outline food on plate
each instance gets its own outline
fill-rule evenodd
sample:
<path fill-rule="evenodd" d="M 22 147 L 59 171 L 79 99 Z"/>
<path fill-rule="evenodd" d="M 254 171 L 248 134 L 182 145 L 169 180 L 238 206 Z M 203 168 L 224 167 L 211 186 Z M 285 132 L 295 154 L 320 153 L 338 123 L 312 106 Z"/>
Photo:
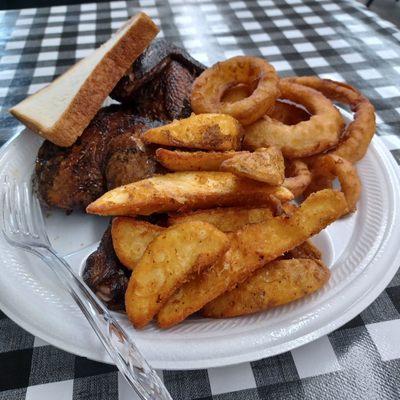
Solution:
<path fill-rule="evenodd" d="M 130 271 L 123 266 L 119 261 L 114 251 L 111 235 L 111 229 L 108 227 L 103 236 L 97 249 L 87 258 L 83 272 L 83 279 L 92 291 L 112 310 L 124 310 L 124 299 L 130 275 Z"/>
<path fill-rule="evenodd" d="M 197 311 L 211 318 L 225 318 L 261 311 L 299 299 L 321 288 L 331 275 L 322 261 L 322 253 L 309 241 L 312 236 L 343 215 L 355 210 L 361 191 L 361 184 L 354 163 L 364 157 L 375 130 L 374 107 L 362 94 L 349 85 L 315 77 L 279 78 L 274 68 L 262 58 L 239 56 L 216 64 L 208 69 L 190 56 L 186 51 L 163 39 L 152 41 L 158 29 L 145 14 L 138 14 L 118 31 L 114 37 L 47 87 L 14 107 L 11 112 L 32 129 L 48 139 L 40 146 L 35 167 L 37 192 L 45 203 L 68 211 L 85 208 L 88 213 L 114 217 L 97 248 L 87 259 L 83 274 L 84 282 L 112 309 L 125 310 L 135 327 L 143 327 L 155 317 L 162 328 L 175 325 Z M 354 120 L 347 126 L 333 102 L 345 103 L 354 113 Z M 108 95 L 121 103 L 101 108 Z M 341 191 L 333 190 L 335 177 L 339 180 Z"/>
<path fill-rule="evenodd" d="M 97 112 L 108 95 L 129 67 L 150 43 L 159 30 L 152 20 L 145 13 L 139 13 L 122 26 L 120 30 L 104 44 L 88 56 L 79 62 L 45 88 L 30 96 L 12 108 L 10 112 L 32 130 L 59 146 L 68 146 L 72 145 L 88 125 Z"/>
<path fill-rule="evenodd" d="M 270 117 L 287 125 L 294 125 L 302 121 L 310 120 L 311 114 L 307 110 L 297 105 L 278 98 L 273 107 L 265 113 Z M 234 86 L 227 88 L 222 97 L 221 101 L 224 102 L 230 103 L 245 99 L 251 95 L 252 91 L 250 86 L 245 84 L 239 84 Z"/>
<path fill-rule="evenodd" d="M 177 324 L 225 292 L 231 290 L 238 284 L 244 281 L 255 271 L 281 255 L 299 245 L 347 212 L 347 204 L 343 193 L 327 189 L 311 194 L 291 216 L 279 216 L 260 223 L 247 225 L 231 236 L 231 246 L 224 256 L 197 278 L 182 285 L 168 300 L 157 315 L 157 321 L 160 327 L 165 328 Z"/>
<path fill-rule="evenodd" d="M 251 153 L 242 152 L 222 162 L 220 170 L 234 173 L 235 175 L 252 179 L 258 181 L 268 183 L 272 185 L 279 185 L 283 183 L 285 170 L 284 159 L 280 150 L 272 146 L 265 148 L 260 148 Z"/>
<path fill-rule="evenodd" d="M 141 258 L 150 242 L 157 237 L 160 233 L 164 231 L 164 228 L 144 221 L 140 221 L 130 217 L 117 217 L 112 220 L 111 232 L 113 247 L 116 255 L 121 263 L 128 269 L 133 270 L 138 262 Z"/>
<path fill-rule="evenodd" d="M 146 143 L 152 143 L 168 146 L 191 148 L 209 150 L 217 150 L 221 151 L 232 150 L 236 150 L 240 145 L 242 137 L 242 130 L 240 124 L 233 118 L 228 115 L 218 114 L 202 114 L 198 115 L 193 115 L 184 119 L 174 121 L 167 125 L 149 130 L 144 134 L 143 138 Z"/>
<path fill-rule="evenodd" d="M 243 125 L 247 125 L 252 123 L 263 116 L 267 111 L 273 107 L 275 101 L 279 95 L 278 82 L 278 77 L 274 68 L 267 62 L 260 58 L 245 56 L 238 56 L 216 64 L 210 68 L 206 69 L 194 82 L 191 97 L 191 105 L 193 110 L 196 114 L 207 113 L 221 113 L 230 115 L 236 119 Z M 251 94 L 247 97 L 238 101 L 229 102 L 221 100 L 226 90 L 238 84 L 243 84 L 248 85 L 251 89 Z"/>
<path fill-rule="evenodd" d="M 212 225 L 202 221 L 192 221 L 173 226 L 158 235 L 148 246 L 143 256 L 136 265 L 129 282 L 125 297 L 126 312 L 135 327 L 143 327 L 148 324 L 173 292 L 186 281 L 193 279 L 200 274 L 202 270 L 215 262 L 225 253 L 229 246 L 229 241 L 227 236 Z"/>
<path fill-rule="evenodd" d="M 319 92 L 311 88 L 284 80 L 279 83 L 282 98 L 284 98 L 302 105 L 312 114 L 309 120 L 301 122 L 295 125 L 287 125 L 266 115 L 245 128 L 245 133 L 243 141 L 243 146 L 248 149 L 253 150 L 262 147 L 275 146 L 281 149 L 284 156 L 289 159 L 304 157 L 316 154 L 326 150 L 337 144 L 342 130 L 344 126 L 344 122 L 342 116 L 329 99 Z"/>
<path fill-rule="evenodd" d="M 309 185 L 311 181 L 311 173 L 306 163 L 299 160 L 290 160 L 286 162 L 285 176 L 286 175 L 285 179 L 282 185 L 292 192 L 295 198 L 302 195 Z"/>
<path fill-rule="evenodd" d="M 149 128 L 160 125 L 160 121 L 154 121 L 132 114 L 130 108 L 117 105 L 113 105 L 101 109 L 76 143 L 67 148 L 60 147 L 46 140 L 39 150 L 36 162 L 36 182 L 40 198 L 49 206 L 53 206 L 68 210 L 83 209 L 89 204 L 108 190 L 114 187 L 146 178 L 162 171 L 149 148 L 142 143 L 141 138 L 142 133 Z"/>
<path fill-rule="evenodd" d="M 331 153 L 344 158 L 350 162 L 354 163 L 362 159 L 366 153 L 376 129 L 375 116 L 375 111 L 374 107 L 369 100 L 353 87 L 347 84 L 326 79 L 321 79 L 315 76 L 306 76 L 302 77 L 295 77 L 287 78 L 286 80 L 310 87 L 321 92 L 325 96 L 333 101 L 346 104 L 354 113 L 354 120 L 346 127 L 339 144 L 335 149 L 331 150 Z"/>
<path fill-rule="evenodd" d="M 110 96 L 120 102 L 129 104 L 134 110 L 135 114 L 154 119 L 171 120 L 189 117 L 192 111 L 190 105 L 190 94 L 193 81 L 206 67 L 194 59 L 183 49 L 164 39 L 155 39 L 125 73 L 113 90 Z"/>
<path fill-rule="evenodd" d="M 268 116 L 273 119 L 281 122 L 286 125 L 295 125 L 303 121 L 307 121 L 311 118 L 311 114 L 307 110 L 303 108 L 298 105 L 288 102 L 283 99 L 278 99 L 275 104 L 272 110 L 267 113 Z"/>
<path fill-rule="evenodd" d="M 206 210 L 193 211 L 181 214 L 169 214 L 168 223 L 172 225 L 184 222 L 197 221 L 207 222 L 214 225 L 220 230 L 224 232 L 234 232 L 248 224 L 257 223 L 274 217 L 272 207 L 256 208 L 230 207 L 221 208 L 223 207 Z"/>
<path fill-rule="evenodd" d="M 322 255 L 318 248 L 309 241 L 311 240 L 307 240 L 300 245 L 294 248 L 288 252 L 284 255 L 284 258 L 307 259 L 321 260 L 322 259 Z"/>
<path fill-rule="evenodd" d="M 162 148 L 156 149 L 156 158 L 158 162 L 166 168 L 173 171 L 218 171 L 222 162 L 234 156 L 234 155 L 244 153 L 244 152 L 227 151 L 223 152 L 211 151 L 206 152 L 204 151 L 190 151 L 170 150 Z"/>
<path fill-rule="evenodd" d="M 348 205 L 348 211 L 352 212 L 356 210 L 356 205 L 361 193 L 361 183 L 355 167 L 347 160 L 334 154 L 328 154 L 326 155 L 318 156 L 313 163 L 312 168 L 312 179 L 310 184 L 307 189 L 308 194 L 326 188 L 327 184 L 329 184 L 337 177 L 341 186 L 341 190 L 344 194 Z"/>
<path fill-rule="evenodd" d="M 239 316 L 253 313 L 269 309 L 295 301 L 313 293 L 321 288 L 328 280 L 330 276 L 330 271 L 320 260 L 310 259 L 295 258 L 287 260 L 279 260 L 273 261 L 257 271 L 245 281 L 229 292 L 224 293 L 209 303 L 205 305 L 201 312 L 203 316 L 213 318 L 223 318 Z"/>
<path fill-rule="evenodd" d="M 288 190 L 280 186 L 274 186 L 239 177 L 227 172 L 211 172 L 201 171 L 199 172 L 178 172 L 161 175 L 146 179 L 111 190 L 90 204 L 86 209 L 88 213 L 102 215 L 149 215 L 156 212 L 182 211 L 193 209 L 201 209 L 222 206 L 232 206 L 241 205 L 246 206 L 267 205 L 277 199 L 282 202 L 290 201 L 294 195 Z"/>

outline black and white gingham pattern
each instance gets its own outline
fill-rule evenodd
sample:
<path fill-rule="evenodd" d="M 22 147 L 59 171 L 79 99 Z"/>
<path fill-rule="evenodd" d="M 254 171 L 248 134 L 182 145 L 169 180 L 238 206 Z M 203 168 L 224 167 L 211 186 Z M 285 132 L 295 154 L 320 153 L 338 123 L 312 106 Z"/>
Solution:
<path fill-rule="evenodd" d="M 339 0 L 273 0 L 245 1 L 202 0 L 196 1 L 173 0 L 141 0 L 78 5 L 4 12 L 0 16 L 0 139 L 2 143 L 22 127 L 6 113 L 8 108 L 49 82 L 80 58 L 102 43 L 130 15 L 142 8 L 161 26 L 163 36 L 187 48 L 194 57 L 207 64 L 239 54 L 250 54 L 265 57 L 285 76 L 314 74 L 348 82 L 361 89 L 376 105 L 379 126 L 378 133 L 400 163 L 400 32 L 393 26 L 353 1 Z M 400 273 L 372 305 L 344 327 L 310 344 L 279 356 L 225 368 L 184 372 L 164 371 L 160 372 L 174 399 L 396 399 L 400 399 Z M 0 400 L 136 399 L 114 367 L 90 361 L 61 351 L 32 336 L 16 325 L 0 312 Z"/>

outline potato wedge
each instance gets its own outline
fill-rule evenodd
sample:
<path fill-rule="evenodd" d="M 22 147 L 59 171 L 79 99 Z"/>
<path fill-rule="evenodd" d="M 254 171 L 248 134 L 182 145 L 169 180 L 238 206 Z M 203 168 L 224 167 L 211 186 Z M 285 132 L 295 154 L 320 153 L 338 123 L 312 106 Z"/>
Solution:
<path fill-rule="evenodd" d="M 159 326 L 165 328 L 177 324 L 193 313 L 199 310 L 208 303 L 223 293 L 234 288 L 238 284 L 244 281 L 255 271 L 290 250 L 299 245 L 347 212 L 347 203 L 342 193 L 328 189 L 311 194 L 291 216 L 282 216 L 273 218 L 261 223 L 247 225 L 232 236 L 230 249 L 215 264 L 196 279 L 186 283 L 174 293 L 160 311 L 157 318 Z"/>
<path fill-rule="evenodd" d="M 233 174 L 225 172 L 202 172 L 178 172 L 154 177 L 116 188 L 106 193 L 87 207 L 86 211 L 93 214 L 106 215 L 148 215 L 156 212 L 160 212 L 208 208 L 220 206 L 253 205 L 257 206 L 270 204 L 275 198 L 283 202 L 290 201 L 293 197 L 291 192 L 285 188 L 278 186 L 273 186 L 238 177 Z"/>
<path fill-rule="evenodd" d="M 223 318 L 239 316 L 253 313 L 269 309 L 295 301 L 308 295 L 316 291 L 326 284 L 330 276 L 330 271 L 321 261 L 310 259 L 291 259 L 273 261 L 257 271 L 252 276 L 232 290 L 223 294 L 205 306 L 202 310 L 202 315 L 206 317 L 217 318 Z"/>
<path fill-rule="evenodd" d="M 274 217 L 273 214 L 272 209 L 267 207 L 263 208 L 252 208 L 230 207 L 226 208 L 220 208 L 205 210 L 194 211 L 183 214 L 175 214 L 169 215 L 168 222 L 171 225 L 179 223 L 199 220 L 213 224 L 215 226 L 223 232 L 234 232 L 249 224 L 261 222 Z"/>
<path fill-rule="evenodd" d="M 241 126 L 237 120 L 230 116 L 225 114 L 200 114 L 193 115 L 185 119 L 176 120 L 169 124 L 146 131 L 143 137 L 144 143 L 153 143 L 168 146 L 220 151 L 235 150 L 239 148 L 242 137 L 242 130 Z"/>
<path fill-rule="evenodd" d="M 268 183 L 272 185 L 278 185 L 282 184 L 285 178 L 285 168 L 284 159 L 281 151 L 272 146 L 267 148 L 261 148 L 251 153 L 242 152 L 222 162 L 220 170 L 234 173 L 236 175 L 262 182 Z"/>
<path fill-rule="evenodd" d="M 308 240 L 296 247 L 291 250 L 286 254 L 287 258 L 309 259 L 320 260 L 322 259 L 322 255 L 319 249 Z"/>
<path fill-rule="evenodd" d="M 219 171 L 221 163 L 237 154 L 245 153 L 247 152 L 237 152 L 233 151 L 219 152 L 212 152 L 214 151 L 206 152 L 198 151 L 194 152 L 182 151 L 175 150 L 175 151 L 160 148 L 156 150 L 156 158 L 158 162 L 168 169 L 174 171 Z"/>
<path fill-rule="evenodd" d="M 149 244 L 143 256 L 137 264 L 129 282 L 125 297 L 126 312 L 135 327 L 143 327 L 152 319 L 169 297 L 180 285 L 212 264 L 225 253 L 229 246 L 229 241 L 227 236 L 212 225 L 201 221 L 196 221 L 180 224 L 166 229 Z"/>
<path fill-rule="evenodd" d="M 113 219 L 111 231 L 112 239 L 114 250 L 120 262 L 126 267 L 132 271 L 141 258 L 150 242 L 162 232 L 166 229 L 149 223 L 144 221 L 139 221 L 131 217 L 117 217 Z"/>

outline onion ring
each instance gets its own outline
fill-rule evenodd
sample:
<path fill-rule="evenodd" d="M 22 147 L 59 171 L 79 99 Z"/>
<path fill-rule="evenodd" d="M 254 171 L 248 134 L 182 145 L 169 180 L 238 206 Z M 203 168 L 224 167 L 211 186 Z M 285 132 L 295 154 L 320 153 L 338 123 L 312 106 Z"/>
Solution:
<path fill-rule="evenodd" d="M 307 188 L 311 182 L 311 173 L 308 168 L 307 164 L 299 160 L 293 160 L 287 163 L 285 174 L 288 175 L 285 179 L 282 185 L 292 192 L 295 198 L 301 195 Z"/>
<path fill-rule="evenodd" d="M 312 115 L 308 121 L 303 121 L 295 125 L 289 126 L 266 115 L 254 123 L 245 128 L 244 147 L 248 149 L 255 149 L 261 147 L 266 147 L 273 145 L 281 149 L 284 156 L 289 159 L 305 157 L 320 153 L 330 148 L 338 143 L 341 132 L 344 126 L 344 121 L 339 112 L 329 99 L 314 89 L 288 81 L 280 81 L 279 86 L 282 97 L 299 104 L 303 105 Z"/>
<path fill-rule="evenodd" d="M 312 171 L 312 179 L 310 184 L 307 189 L 306 194 L 309 194 L 324 189 L 337 177 L 341 186 L 341 190 L 344 194 L 348 205 L 349 212 L 356 211 L 356 205 L 361 193 L 361 183 L 354 165 L 349 161 L 341 157 L 334 154 L 326 154 L 316 158 L 313 164 Z"/>
<path fill-rule="evenodd" d="M 294 104 L 286 102 L 285 99 L 277 99 L 272 109 L 267 112 L 267 115 L 274 119 L 282 122 L 287 125 L 294 125 L 302 121 L 309 120 L 311 116 L 306 110 Z M 235 102 L 246 98 L 251 95 L 251 89 L 248 85 L 242 84 L 238 84 L 233 87 L 228 89 L 223 95 L 222 102 Z"/>
<path fill-rule="evenodd" d="M 317 90 L 330 99 L 337 102 L 347 104 L 354 113 L 354 119 L 346 128 L 342 139 L 336 148 L 328 153 L 340 156 L 353 163 L 358 161 L 363 158 L 373 137 L 376 128 L 374 107 L 369 100 L 353 87 L 343 83 L 311 76 L 306 76 L 302 77 L 297 77 L 285 78 L 284 81 L 294 82 Z"/>
<path fill-rule="evenodd" d="M 310 120 L 311 114 L 304 109 L 294 104 L 289 103 L 279 98 L 275 103 L 275 104 L 273 109 L 266 114 L 273 119 L 280 121 L 286 125 L 295 125 L 303 121 Z"/>
<path fill-rule="evenodd" d="M 279 78 L 273 66 L 262 59 L 254 57 L 242 56 L 238 56 L 216 64 L 210 68 L 205 70 L 193 83 L 191 98 L 191 105 L 193 110 L 196 114 L 205 113 L 221 113 L 230 115 L 235 118 L 243 125 L 251 124 L 265 114 L 269 109 L 273 107 L 275 101 L 279 94 L 278 85 Z M 253 89 L 251 95 L 241 100 L 230 102 L 222 101 L 224 93 L 230 88 L 242 83 Z"/>

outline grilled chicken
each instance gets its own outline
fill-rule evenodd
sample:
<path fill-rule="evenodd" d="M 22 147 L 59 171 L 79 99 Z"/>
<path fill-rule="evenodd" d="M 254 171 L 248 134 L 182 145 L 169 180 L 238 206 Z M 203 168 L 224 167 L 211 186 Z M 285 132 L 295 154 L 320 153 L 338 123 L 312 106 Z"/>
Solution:
<path fill-rule="evenodd" d="M 170 120 L 188 117 L 191 112 L 190 101 L 189 101 L 191 86 L 195 78 L 203 72 L 205 67 L 190 56 L 186 51 L 163 39 L 156 39 L 135 62 L 111 93 L 111 97 L 121 102 L 131 104 L 137 114 L 149 117 Z"/>
<path fill-rule="evenodd" d="M 113 105 L 100 110 L 75 144 L 68 148 L 59 147 L 45 140 L 39 151 L 36 163 L 36 178 L 39 195 L 48 206 L 53 206 L 68 210 L 82 209 L 112 187 L 146 178 L 154 174 L 158 168 L 151 151 L 142 143 L 140 137 L 143 132 L 153 127 L 162 125 L 161 121 L 151 120 L 133 114 L 131 108 L 118 105 Z"/>

